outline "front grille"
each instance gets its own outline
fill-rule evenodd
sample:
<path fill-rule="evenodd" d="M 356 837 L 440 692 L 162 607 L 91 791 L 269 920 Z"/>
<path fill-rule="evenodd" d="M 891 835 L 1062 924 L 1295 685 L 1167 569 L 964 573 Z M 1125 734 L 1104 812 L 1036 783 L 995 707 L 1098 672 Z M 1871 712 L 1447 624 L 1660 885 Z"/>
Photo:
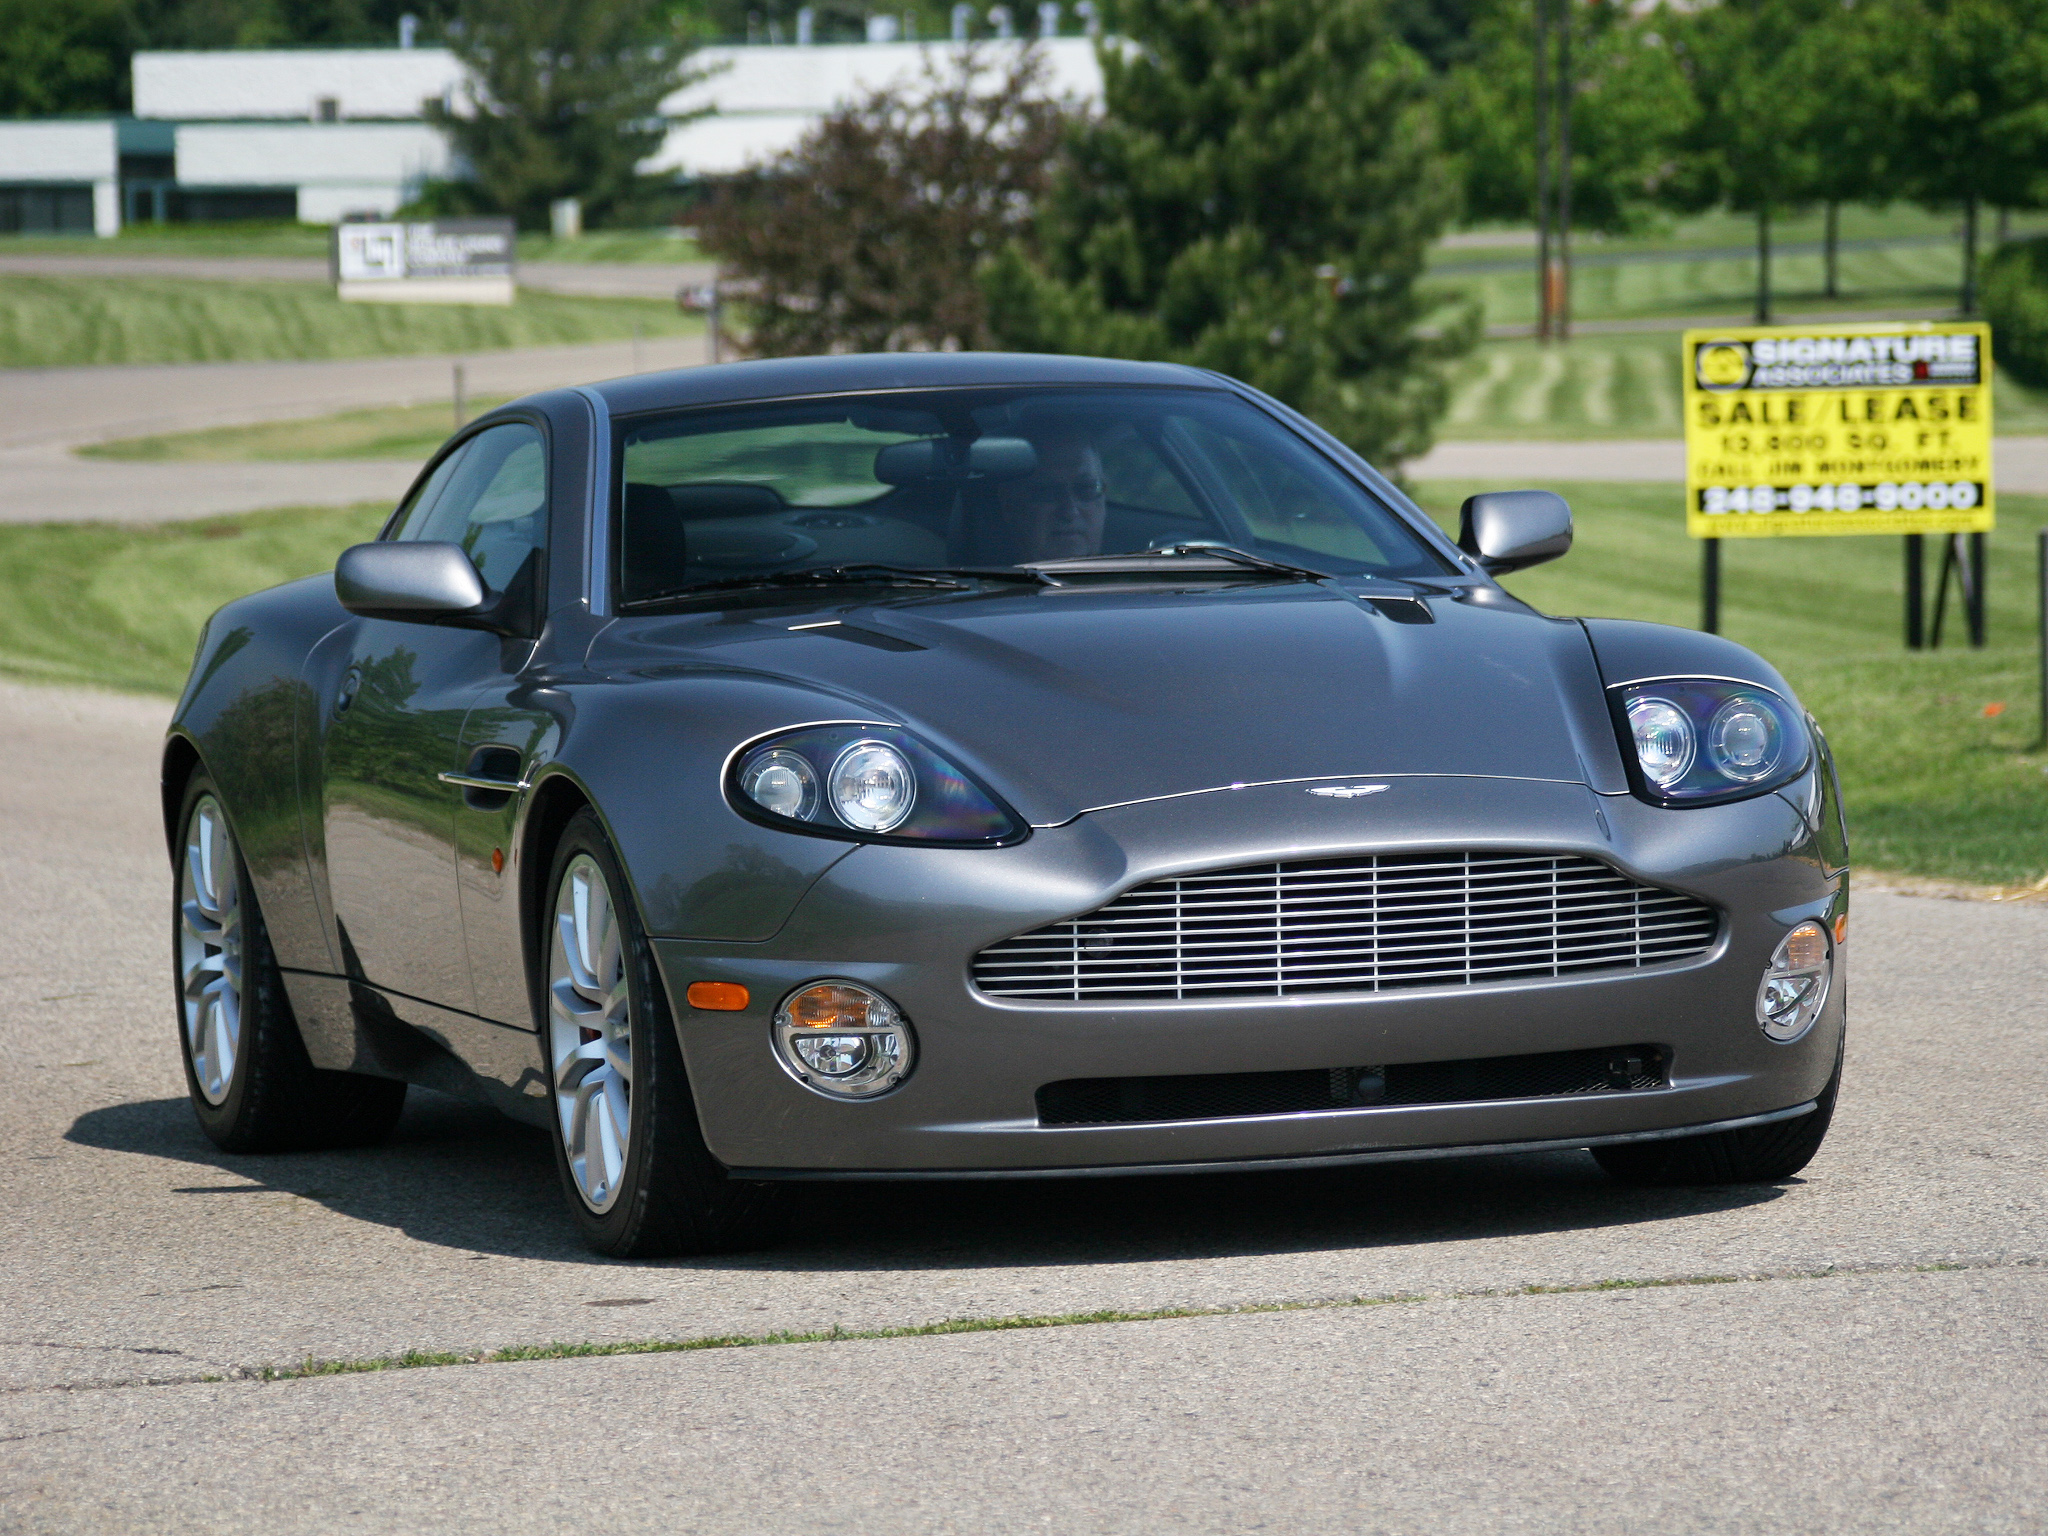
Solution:
<path fill-rule="evenodd" d="M 1712 946 L 1719 927 L 1714 909 L 1688 896 L 1635 882 L 1606 865 L 1585 857 L 1476 852 L 1371 855 L 1255 865 L 1154 881 L 1134 888 L 1101 909 L 992 944 L 975 956 L 975 985 L 992 996 L 1080 1001 L 1365 991 L 1551 977 L 1582 971 L 1635 968 L 1698 955 Z"/>
<path fill-rule="evenodd" d="M 1295 1071 L 1067 1080 L 1044 1085 L 1036 1093 L 1039 1122 L 1048 1126 L 1153 1122 L 1261 1116 L 1358 1107 L 1432 1105 L 1648 1090 L 1668 1086 L 1668 1057 L 1658 1045 L 1631 1046 L 1464 1060 Z"/>

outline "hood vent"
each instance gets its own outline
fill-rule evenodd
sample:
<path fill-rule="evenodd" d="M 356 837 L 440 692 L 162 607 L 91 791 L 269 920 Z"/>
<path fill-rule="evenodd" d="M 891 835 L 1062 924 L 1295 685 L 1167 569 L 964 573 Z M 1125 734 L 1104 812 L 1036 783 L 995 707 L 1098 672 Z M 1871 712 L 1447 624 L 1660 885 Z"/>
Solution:
<path fill-rule="evenodd" d="M 1098 910 L 992 944 L 975 958 L 972 975 L 980 991 L 997 997 L 1097 1002 L 1355 992 L 1539 979 L 1596 971 L 1632 969 L 1695 957 L 1713 947 L 1720 926 L 1714 909 L 1692 898 L 1635 881 L 1587 857 L 1493 852 L 1433 852 L 1261 864 L 1148 882 Z"/>

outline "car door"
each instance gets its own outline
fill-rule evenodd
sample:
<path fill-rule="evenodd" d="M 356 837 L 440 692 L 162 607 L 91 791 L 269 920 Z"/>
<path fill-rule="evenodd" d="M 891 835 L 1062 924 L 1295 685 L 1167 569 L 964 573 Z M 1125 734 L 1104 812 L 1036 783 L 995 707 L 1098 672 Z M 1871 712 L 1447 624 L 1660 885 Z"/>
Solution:
<path fill-rule="evenodd" d="M 321 809 L 328 880 L 343 972 L 392 996 L 475 1014 L 464 940 L 455 859 L 456 817 L 465 792 L 461 726 L 484 686 L 522 663 L 531 639 L 452 625 L 357 618 L 328 640 L 347 652 L 328 661 L 341 670 L 321 753 Z M 537 426 L 513 421 L 477 433 L 444 461 L 394 523 L 392 539 L 456 542 L 466 551 L 505 614 L 532 613 L 537 590 L 546 519 L 546 441 Z"/>

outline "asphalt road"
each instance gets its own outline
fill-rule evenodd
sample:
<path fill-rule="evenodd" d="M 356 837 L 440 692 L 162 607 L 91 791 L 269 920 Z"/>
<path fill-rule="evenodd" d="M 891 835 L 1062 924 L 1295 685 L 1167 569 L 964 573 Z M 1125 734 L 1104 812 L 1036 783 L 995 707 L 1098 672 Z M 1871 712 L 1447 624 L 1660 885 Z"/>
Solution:
<path fill-rule="evenodd" d="M 455 366 L 463 366 L 468 399 L 509 396 L 661 368 L 691 366 L 705 361 L 704 338 L 692 336 L 480 353 L 318 361 L 136 365 L 0 370 L 0 522 L 79 521 L 150 521 L 219 515 L 285 505 L 342 505 L 362 500 L 398 499 L 420 466 L 415 462 L 360 460 L 258 463 L 158 463 L 81 459 L 70 451 L 78 445 L 113 439 L 316 416 L 358 408 L 451 401 Z"/>
<path fill-rule="evenodd" d="M 1864 892 L 1855 903 L 1849 1080 L 1834 1134 L 1806 1176 L 1782 1187 L 1646 1192 L 1613 1187 L 1583 1153 L 1501 1157 L 1354 1171 L 999 1187 L 829 1185 L 808 1194 L 790 1241 L 766 1253 L 644 1265 L 595 1259 L 576 1245 L 541 1135 L 418 1090 L 390 1145 L 349 1153 L 228 1159 L 202 1139 L 183 1100 L 169 1005 L 167 878 L 152 777 L 164 703 L 0 685 L 0 1080 L 14 1109 L 0 1123 L 0 1531 L 651 1530 L 725 1531 L 2036 1532 L 2048 1526 L 2048 1082 L 2043 1054 L 2048 908 Z M 260 1367 L 526 1345 L 899 1328 L 954 1320 L 1264 1306 L 1244 1315 L 404 1370 L 266 1383 Z"/>

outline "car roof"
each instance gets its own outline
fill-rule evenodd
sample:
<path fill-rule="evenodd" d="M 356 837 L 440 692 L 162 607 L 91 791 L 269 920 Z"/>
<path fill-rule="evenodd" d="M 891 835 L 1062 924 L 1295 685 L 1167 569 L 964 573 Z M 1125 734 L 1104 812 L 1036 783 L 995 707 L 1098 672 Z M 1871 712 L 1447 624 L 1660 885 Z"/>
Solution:
<path fill-rule="evenodd" d="M 926 352 L 865 354 L 756 360 L 635 375 L 591 386 L 616 414 L 635 414 L 649 410 L 875 390 L 1022 385 L 1140 385 L 1227 388 L 1225 381 L 1213 373 L 1179 365 L 1070 356 L 975 352 L 953 353 Z"/>

